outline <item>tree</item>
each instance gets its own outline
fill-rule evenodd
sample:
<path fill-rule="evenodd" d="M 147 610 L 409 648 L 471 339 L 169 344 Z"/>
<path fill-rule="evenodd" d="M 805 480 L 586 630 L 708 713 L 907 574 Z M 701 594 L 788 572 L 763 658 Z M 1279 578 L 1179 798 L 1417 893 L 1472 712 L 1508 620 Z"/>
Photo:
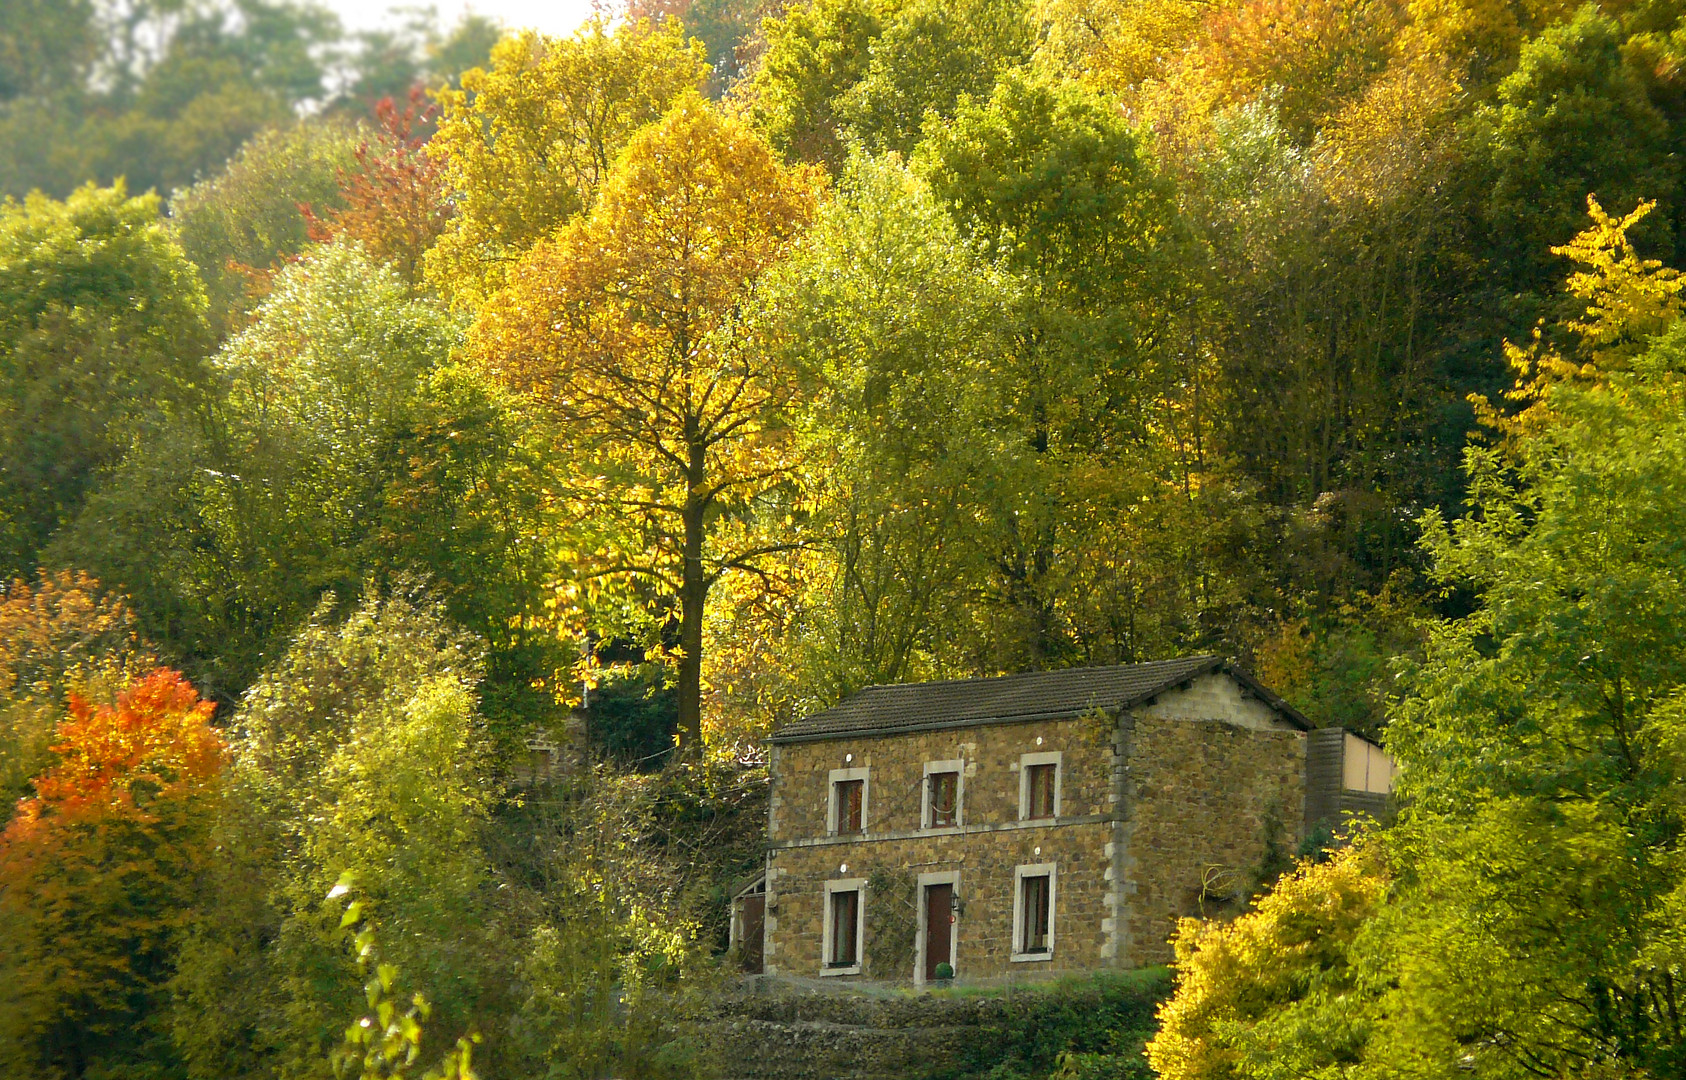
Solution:
<path fill-rule="evenodd" d="M 71 692 L 88 699 L 141 674 L 156 662 L 136 633 L 136 618 L 123 599 L 109 594 L 84 572 L 41 572 L 34 583 L 17 578 L 0 595 L 0 795 L 8 821 L 18 801 L 29 793 L 29 784 L 48 764 L 54 730 Z"/>
<path fill-rule="evenodd" d="M 516 260 L 578 212 L 589 207 L 633 132 L 663 115 L 683 93 L 701 88 L 709 72 L 698 45 L 687 45 L 678 24 L 627 23 L 612 32 L 597 19 L 569 39 L 546 38 L 531 31 L 504 39 L 493 51 L 491 69 L 465 72 L 461 89 L 441 92 L 442 118 L 428 151 L 444 161 L 444 179 L 457 208 L 451 227 L 428 256 L 428 276 L 452 302 L 472 308 L 497 289 Z"/>
<path fill-rule="evenodd" d="M 918 141 L 927 117 L 948 118 L 962 96 L 980 100 L 988 97 L 999 75 L 1028 59 L 1037 39 L 1036 28 L 1022 0 L 967 0 L 963 3 L 912 0 L 885 20 L 883 31 L 869 45 L 870 59 L 860 80 L 842 94 L 834 106 L 847 134 L 862 140 L 871 150 L 894 150 L 907 155 Z"/>
<path fill-rule="evenodd" d="M 54 550 L 60 564 L 87 566 L 129 594 L 147 635 L 184 661 L 218 699 L 233 704 L 327 590 L 345 596 L 405 574 L 427 574 L 450 603 L 454 616 L 485 632 L 495 646 L 493 665 L 506 680 L 494 696 L 500 739 L 513 740 L 556 708 L 549 692 L 532 690 L 535 680 L 553 685 L 560 646 L 539 614 L 550 574 L 546 458 L 508 400 L 481 376 L 449 364 L 461 323 L 387 267 L 373 265 L 356 245 L 338 242 L 285 267 L 250 327 L 227 342 L 214 361 L 219 392 L 204 408 L 146 431 Z"/>
<path fill-rule="evenodd" d="M 193 1077 L 274 1069 L 325 1080 L 346 1019 L 362 1009 L 364 977 L 334 938 L 342 914 L 327 894 L 347 872 L 360 884 L 360 902 L 388 932 L 383 957 L 427 989 L 438 1015 L 424 1048 L 433 1059 L 455 1032 L 494 1027 L 482 1009 L 514 1007 L 500 998 L 510 984 L 493 973 L 506 957 L 496 945 L 499 923 L 486 901 L 489 870 L 482 842 L 492 788 L 484 729 L 472 692 L 481 675 L 482 647 L 424 596 L 370 594 L 342 621 L 332 619 L 333 601 L 323 603 L 245 699 L 233 718 L 227 810 L 217 836 L 226 855 L 216 868 L 213 910 L 192 929 L 174 984 L 170 1022 Z"/>
<path fill-rule="evenodd" d="M 336 16 L 314 0 L 136 0 L 132 2 L 43 4 L 28 0 L 13 0 L 0 17 L 0 135 L 13 152 L 0 159 L 0 194 L 18 197 L 38 188 L 62 198 L 82 182 L 126 180 L 131 189 L 170 192 L 214 174 L 246 141 L 268 129 L 290 127 L 303 116 L 359 113 L 388 93 L 403 97 L 417 82 L 432 87 L 454 84 L 457 73 L 483 63 L 501 31 L 486 17 L 468 15 L 443 34 L 431 9 L 417 9 L 402 31 L 345 35 Z"/>
<path fill-rule="evenodd" d="M 371 258 L 395 268 L 406 280 L 421 284 L 424 255 L 447 227 L 452 211 L 444 193 L 442 160 L 425 154 L 425 140 L 416 129 L 430 122 L 434 109 L 421 107 L 424 93 L 418 88 L 411 90 L 407 105 L 401 108 L 389 97 L 375 104 L 377 128 L 363 137 L 355 152 L 355 167 L 341 167 L 336 203 L 323 206 L 324 218 L 312 207 L 307 210 L 312 240 L 323 243 L 342 236 L 361 245 Z"/>
<path fill-rule="evenodd" d="M 1648 239 L 1666 260 L 1676 255 L 1681 174 L 1674 150 L 1681 132 L 1648 93 L 1644 77 L 1627 59 L 1620 24 L 1590 5 L 1568 22 L 1552 26 L 1523 48 L 1517 69 L 1498 86 L 1497 101 L 1479 116 L 1491 161 L 1492 183 L 1485 211 L 1495 235 L 1504 244 L 1512 282 L 1544 292 L 1555 271 L 1545 260 L 1548 247 L 1566 242 L 1576 233 L 1585 198 L 1590 192 L 1616 212 L 1625 213 L 1641 199 L 1660 199 L 1666 209 L 1647 224 Z"/>
<path fill-rule="evenodd" d="M 894 5 L 866 0 L 819 0 L 793 6 L 762 24 L 767 44 L 744 90 L 754 120 L 769 142 L 790 160 L 821 164 L 836 172 L 846 156 L 838 104 L 843 95 L 867 74 L 871 44 L 882 32 L 885 20 L 894 10 Z"/>
<path fill-rule="evenodd" d="M 113 52 L 98 72 L 111 81 L 111 90 L 96 102 L 76 135 L 86 154 L 85 176 L 108 182 L 124 177 L 135 189 L 168 191 L 188 184 L 220 167 L 243 143 L 263 129 L 291 124 L 300 108 L 321 103 L 326 98 L 324 52 L 339 36 L 339 22 L 323 8 L 290 0 L 229 0 L 190 5 L 144 2 L 126 8 L 123 34 L 113 36 Z"/>
<path fill-rule="evenodd" d="M 471 336 L 474 354 L 553 417 L 570 479 L 566 495 L 591 526 L 573 545 L 588 577 L 639 581 L 678 601 L 679 735 L 688 752 L 699 747 L 704 607 L 710 590 L 725 574 L 758 571 L 762 559 L 790 543 L 767 532 L 779 493 L 795 479 L 796 465 L 784 417 L 798 390 L 792 373 L 756 341 L 741 314 L 761 278 L 814 213 L 818 183 L 808 171 L 780 166 L 765 143 L 744 125 L 691 95 L 634 140 L 606 181 L 594 210 L 534 249 L 512 273 L 509 286 L 484 308 Z"/>
<path fill-rule="evenodd" d="M 79 1076 L 102 1069 L 116 1072 L 169 1062 L 168 1044 L 154 1022 L 182 931 L 200 900 L 199 886 L 212 853 L 209 841 L 223 758 L 223 741 L 209 724 L 212 707 L 175 673 L 162 669 L 128 684 L 111 705 L 94 705 L 74 696 L 57 731 L 56 761 L 34 781 L 36 795 L 24 801 L 0 838 L 0 925 L 7 941 L 0 991 L 0 1053 L 11 1071 Z"/>
<path fill-rule="evenodd" d="M 1201 358 L 1177 348 L 1176 293 L 1188 257 L 1171 189 L 1108 98 L 1023 72 L 1007 74 L 987 101 L 963 101 L 951 122 L 932 126 L 912 162 L 968 239 L 1013 276 L 1018 286 L 1010 342 L 994 375 L 1004 414 L 1019 449 L 1015 482 L 1000 487 L 983 511 L 992 522 L 994 571 L 986 585 L 996 631 L 979 664 L 988 671 L 1071 663 L 1077 657 L 1135 659 L 1146 641 L 1131 607 L 1144 586 L 1136 571 L 1168 560 L 1137 545 L 1156 536 L 1202 541 L 1200 530 L 1145 523 L 1149 510 L 1183 516 L 1199 484 Z M 1114 603 L 1096 619 L 1080 609 L 1101 597 Z M 1108 581 L 1084 580 L 1087 573 L 1110 566 L 1123 572 Z M 1114 523 L 1140 534 L 1133 540 L 1101 534 Z"/>
<path fill-rule="evenodd" d="M 1214 104 L 1239 104 L 1273 91 L 1281 120 L 1297 145 L 1309 145 L 1318 129 L 1342 104 L 1356 96 L 1384 69 L 1403 14 L 1400 5 L 1383 0 L 1355 3 L 1326 0 L 1294 4 L 1281 0 L 1250 0 L 1221 12 L 1207 23 L 1195 77 L 1217 98 Z"/>
<path fill-rule="evenodd" d="M 205 382 L 205 299 L 195 271 L 158 218 L 158 200 L 151 196 L 129 198 L 122 187 L 101 189 L 88 186 L 61 203 L 36 194 L 23 203 L 0 203 L 0 579 L 31 571 L 44 544 L 78 511 L 100 469 L 115 464 L 142 421 L 189 406 Z"/>
<path fill-rule="evenodd" d="M 1593 364 L 1519 352 L 1515 400 L 1534 407 L 1497 424 L 1498 441 L 1467 450 L 1472 509 L 1452 522 L 1432 511 L 1421 522 L 1435 584 L 1462 591 L 1469 613 L 1431 622 L 1423 658 L 1397 661 L 1398 697 L 1385 738 L 1402 765 L 1399 822 L 1324 868 L 1305 871 L 1259 905 L 1284 914 L 1277 929 L 1249 915 L 1229 928 L 1185 928 L 1182 983 L 1151 1052 L 1162 1075 L 1190 1077 L 1398 1077 L 1657 1076 L 1678 1074 L 1686 1057 L 1678 1016 L 1682 951 L 1681 777 L 1686 774 L 1686 650 L 1677 631 L 1682 611 L 1686 424 L 1681 406 L 1686 360 L 1686 323 L 1656 310 L 1679 276 L 1632 259 L 1624 220 L 1601 216 L 1564 251 L 1583 264 L 1573 291 L 1596 311 L 1567 329 L 1592 350 Z M 1385 860 L 1385 875 L 1350 876 L 1371 857 Z M 1601 345 L 1642 339 L 1642 349 L 1604 355 Z"/>
<path fill-rule="evenodd" d="M 311 610 L 322 590 L 359 588 L 363 566 L 356 553 L 382 503 L 381 489 L 394 470 L 386 458 L 411 422 L 423 380 L 445 361 L 458 333 L 450 318 L 435 305 L 418 299 L 393 272 L 374 267 L 356 248 L 343 244 L 286 267 L 249 328 L 229 340 L 213 361 L 221 391 L 207 408 L 148 431 L 114 472 L 57 549 L 65 564 L 87 566 L 131 596 L 149 634 L 179 656 L 203 659 L 195 671 L 218 697 L 232 702 L 263 665 L 263 656 Z"/>
<path fill-rule="evenodd" d="M 990 537 L 976 510 L 979 501 L 1013 483 L 1015 446 L 997 395 L 998 356 L 1010 346 L 1007 329 L 1018 298 L 1010 278 L 970 249 L 928 186 L 894 158 L 855 155 L 844 167 L 837 192 L 787 259 L 771 276 L 760 300 L 779 349 L 807 387 L 797 421 L 814 481 L 814 512 L 806 530 L 813 543 L 790 570 L 799 587 L 770 593 L 753 577 L 728 585 L 716 609 L 709 679 L 725 703 L 718 713 L 736 719 L 740 740 L 761 736 L 771 723 L 828 706 L 862 687 L 971 672 L 971 602 L 989 569 Z"/>
<path fill-rule="evenodd" d="M 753 114 L 770 141 L 790 158 L 823 164 L 834 173 L 842 167 L 847 141 L 858 138 L 873 152 L 892 148 L 906 155 L 918 140 L 927 114 L 950 117 L 960 96 L 987 97 L 1000 73 L 1028 59 L 1036 41 L 1035 26 L 1021 0 L 970 0 L 962 4 L 852 0 L 820 0 L 814 4 L 797 5 L 765 23 L 766 48 L 745 92 Z"/>
<path fill-rule="evenodd" d="M 1472 613 L 1433 625 L 1424 662 L 1402 667 L 1406 692 L 1388 730 L 1388 745 L 1403 764 L 1405 811 L 1391 838 L 1403 888 L 1387 933 L 1399 960 L 1388 1010 L 1396 1019 L 1376 1053 L 1381 1061 L 1409 1052 L 1428 1061 L 1467 1061 L 1477 1075 L 1568 1074 L 1601 1068 L 1613 1075 L 1670 1075 L 1686 1065 L 1686 1041 L 1678 1026 L 1683 880 L 1680 859 L 1683 706 L 1686 696 L 1686 649 L 1678 632 L 1686 568 L 1678 539 L 1686 533 L 1678 492 L 1686 486 L 1686 425 L 1681 405 L 1686 331 L 1647 304 L 1633 308 L 1630 329 L 1646 346 L 1606 367 L 1541 363 L 1545 373 L 1579 370 L 1579 379 L 1540 378 L 1526 365 L 1516 395 L 1539 406 L 1494 446 L 1474 446 L 1465 454 L 1473 507 L 1454 522 L 1430 512 L 1422 536 L 1439 584 L 1475 598 Z M 1586 265 L 1575 290 L 1587 300 L 1633 291 L 1635 273 L 1665 288 L 1675 275 L 1598 256 L 1628 248 L 1624 226 L 1603 218 L 1566 249 Z M 1600 346 L 1625 336 L 1617 309 L 1602 303 L 1603 314 L 1579 325 L 1596 361 Z"/>
<path fill-rule="evenodd" d="M 1091 86 L 1123 95 L 1173 67 L 1180 53 L 1199 39 L 1199 29 L 1213 7 L 1195 0 L 1160 0 L 1154 3 L 1137 3 L 1132 0 L 1050 0 L 1040 8 L 1045 22 L 1045 42 L 1040 50 L 1041 58 Z"/>
<path fill-rule="evenodd" d="M 1160 1080 L 1241 1080 L 1247 1078 L 1335 1075 L 1358 1061 L 1375 1022 L 1373 1011 L 1379 987 L 1367 984 L 1360 940 L 1387 899 L 1389 883 L 1385 860 L 1375 843 L 1367 838 L 1320 863 L 1305 862 L 1258 900 L 1255 908 L 1229 923 L 1182 919 L 1174 936 L 1176 983 L 1174 995 L 1159 1008 L 1159 1030 L 1147 1045 L 1147 1057 Z"/>
<path fill-rule="evenodd" d="M 262 132 L 243 145 L 222 171 L 172 195 L 169 208 L 174 235 L 205 280 L 212 320 L 220 338 L 242 328 L 282 262 L 301 253 L 309 241 L 309 222 L 301 207 L 328 214 L 344 205 L 343 176 L 357 165 L 358 134 L 348 124 L 315 120 Z"/>

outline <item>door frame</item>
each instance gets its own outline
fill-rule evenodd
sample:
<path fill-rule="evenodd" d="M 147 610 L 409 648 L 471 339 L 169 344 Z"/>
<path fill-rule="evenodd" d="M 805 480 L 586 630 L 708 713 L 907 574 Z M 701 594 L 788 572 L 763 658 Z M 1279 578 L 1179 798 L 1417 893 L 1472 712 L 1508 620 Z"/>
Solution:
<path fill-rule="evenodd" d="M 918 874 L 918 920 L 917 943 L 914 971 L 914 981 L 916 985 L 925 985 L 928 933 L 927 923 L 929 908 L 926 888 L 933 885 L 951 885 L 955 897 L 961 896 L 960 884 L 961 872 L 957 870 L 925 872 Z M 960 917 L 957 911 L 950 933 L 950 953 L 947 961 L 957 969 Z"/>
<path fill-rule="evenodd" d="M 763 903 L 762 935 L 759 944 L 763 971 L 765 970 L 767 901 L 768 896 L 766 871 L 762 871 L 749 878 L 733 892 L 729 904 L 729 947 L 742 947 L 745 943 L 745 930 L 743 915 L 743 903 L 750 895 L 759 895 Z"/>

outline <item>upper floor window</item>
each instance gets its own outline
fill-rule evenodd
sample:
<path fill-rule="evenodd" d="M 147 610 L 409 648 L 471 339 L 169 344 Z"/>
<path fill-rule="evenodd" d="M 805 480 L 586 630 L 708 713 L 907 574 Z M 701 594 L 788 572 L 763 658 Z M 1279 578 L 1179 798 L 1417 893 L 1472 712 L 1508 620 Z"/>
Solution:
<path fill-rule="evenodd" d="M 869 805 L 868 770 L 864 768 L 830 770 L 830 802 L 827 815 L 828 833 L 832 835 L 865 832 L 867 825 Z"/>
<path fill-rule="evenodd" d="M 1026 754 L 1021 756 L 1020 779 L 1020 820 L 1032 820 L 1057 817 L 1061 809 L 1061 754 L 1057 751 Z"/>
<path fill-rule="evenodd" d="M 963 762 L 958 760 L 925 762 L 925 776 L 922 803 L 922 826 L 927 829 L 953 827 L 961 825 L 961 810 Z"/>
<path fill-rule="evenodd" d="M 864 780 L 848 780 L 839 782 L 836 786 L 837 810 L 837 829 L 841 832 L 851 832 L 862 831 L 864 824 Z"/>

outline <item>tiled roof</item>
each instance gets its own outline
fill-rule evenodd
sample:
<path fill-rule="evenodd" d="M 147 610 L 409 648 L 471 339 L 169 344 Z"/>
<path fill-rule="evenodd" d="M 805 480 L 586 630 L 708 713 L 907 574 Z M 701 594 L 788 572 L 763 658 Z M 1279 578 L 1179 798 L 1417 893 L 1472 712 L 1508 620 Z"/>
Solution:
<path fill-rule="evenodd" d="M 1112 711 L 1131 707 L 1195 677 L 1215 671 L 1226 671 L 1297 726 L 1311 727 L 1301 715 L 1243 671 L 1216 655 L 1204 655 L 1126 665 L 1067 669 L 982 678 L 868 687 L 830 708 L 788 724 L 773 734 L 772 742 L 796 742 L 864 734 L 878 735 L 984 724 L 1079 716 L 1096 709 Z"/>

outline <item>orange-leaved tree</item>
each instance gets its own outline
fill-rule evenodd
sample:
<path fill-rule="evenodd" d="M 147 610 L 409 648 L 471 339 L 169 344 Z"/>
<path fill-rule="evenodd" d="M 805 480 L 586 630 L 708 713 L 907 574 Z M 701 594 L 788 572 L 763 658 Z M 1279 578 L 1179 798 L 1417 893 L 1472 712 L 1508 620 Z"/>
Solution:
<path fill-rule="evenodd" d="M 553 417 L 571 477 L 567 494 L 584 525 L 571 554 L 586 582 L 636 584 L 677 600 L 679 612 L 677 671 L 680 743 L 687 752 L 699 744 L 704 605 L 710 588 L 727 573 L 766 573 L 767 559 L 791 548 L 791 539 L 777 528 L 787 520 L 799 460 L 784 415 L 797 394 L 797 379 L 771 349 L 761 348 L 745 314 L 758 281 L 811 219 L 821 190 L 818 172 L 784 166 L 750 127 L 691 93 L 633 140 L 608 178 L 593 211 L 534 248 L 512 273 L 508 285 L 483 310 L 472 336 L 476 355 Z"/>
<path fill-rule="evenodd" d="M 83 1074 L 96 1063 L 112 1067 L 137 1055 L 143 1017 L 150 1015 L 171 969 L 173 946 L 193 907 L 199 874 L 210 854 L 210 832 L 223 756 L 223 740 L 209 724 L 213 710 L 179 674 L 162 668 L 127 684 L 111 705 L 94 705 L 73 694 L 57 732 L 54 762 L 34 781 L 35 795 L 23 801 L 0 838 L 0 1035 L 0 1068 L 11 1074 Z"/>
<path fill-rule="evenodd" d="M 122 599 L 107 593 L 87 574 L 73 571 L 41 572 L 34 582 L 19 578 L 0 591 L 0 828 L 9 818 L 18 799 L 28 793 L 29 781 L 46 765 L 54 727 L 70 691 L 81 691 L 85 697 L 103 685 L 114 685 L 153 666 L 155 661 L 138 637 L 135 617 Z"/>

